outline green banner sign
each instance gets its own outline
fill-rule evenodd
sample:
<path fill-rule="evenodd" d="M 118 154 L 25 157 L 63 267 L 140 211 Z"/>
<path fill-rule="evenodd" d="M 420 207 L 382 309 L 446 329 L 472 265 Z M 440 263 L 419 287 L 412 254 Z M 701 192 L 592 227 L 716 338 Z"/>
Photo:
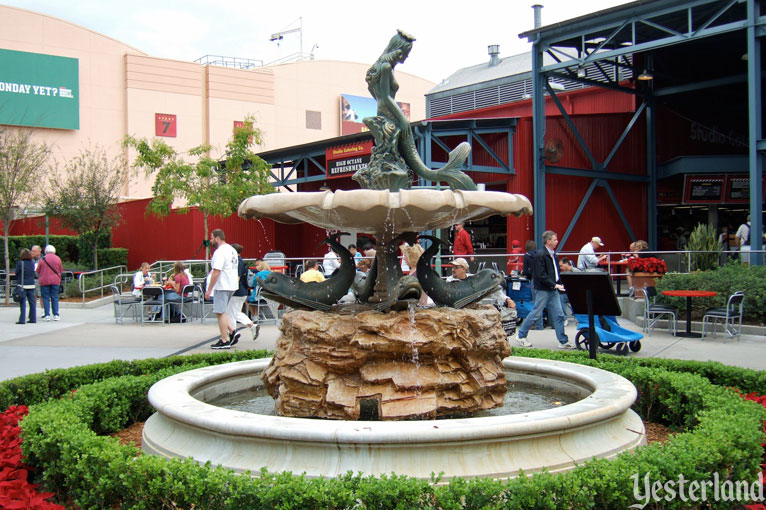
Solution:
<path fill-rule="evenodd" d="M 79 129 L 79 74 L 78 59 L 48 55 L 0 49 L 0 124 L 39 127 L 69 129 Z"/>

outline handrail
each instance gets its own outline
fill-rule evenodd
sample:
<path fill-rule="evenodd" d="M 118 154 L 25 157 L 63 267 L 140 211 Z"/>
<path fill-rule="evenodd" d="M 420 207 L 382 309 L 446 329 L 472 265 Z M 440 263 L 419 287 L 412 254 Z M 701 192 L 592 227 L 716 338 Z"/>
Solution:
<path fill-rule="evenodd" d="M 710 251 L 676 250 L 668 251 L 647 251 L 642 253 L 661 258 L 666 261 L 670 272 L 692 272 L 692 259 L 695 254 L 701 254 L 718 253 L 726 255 L 726 259 L 743 254 L 738 250 L 729 250 L 717 252 Z M 613 272 L 614 267 L 611 262 L 622 259 L 627 250 L 611 251 L 597 252 L 597 255 L 608 254 L 607 269 L 611 275 L 620 276 L 628 275 L 627 271 Z M 290 257 L 284 257 L 285 265 L 289 266 L 286 271 L 293 275 L 296 266 L 305 264 L 307 260 L 314 259 L 321 263 L 324 254 L 316 256 Z M 521 258 L 524 254 L 496 253 L 481 253 L 472 255 L 477 265 L 484 260 L 503 258 L 507 261 L 509 257 L 517 257 Z M 188 267 L 195 267 L 204 266 L 204 275 L 208 274 L 210 267 L 210 260 L 198 259 L 181 260 Z M 175 261 L 155 261 L 151 266 L 154 271 L 162 273 L 171 271 Z M 563 251 L 556 254 L 560 257 L 569 257 L 576 266 L 576 260 L 579 255 L 579 251 Z M 459 256 L 445 253 L 437 255 L 442 264 L 449 264 L 451 260 Z M 246 264 L 251 266 L 255 258 L 244 258 Z M 759 253 L 766 254 L 766 250 L 753 251 L 748 254 L 755 254 Z M 506 268 L 502 265 L 501 270 Z"/>
<path fill-rule="evenodd" d="M 119 270 L 119 274 L 127 273 L 127 266 L 123 265 L 114 266 L 90 271 L 82 272 L 78 277 L 78 289 L 82 296 L 83 306 L 85 303 L 85 293 L 97 290 L 101 290 L 101 298 L 104 298 L 104 289 L 109 289 L 113 283 L 111 282 L 104 284 L 104 276 L 107 271 Z M 85 278 L 92 275 L 99 275 L 99 284 L 98 286 L 86 289 L 85 286 Z"/>

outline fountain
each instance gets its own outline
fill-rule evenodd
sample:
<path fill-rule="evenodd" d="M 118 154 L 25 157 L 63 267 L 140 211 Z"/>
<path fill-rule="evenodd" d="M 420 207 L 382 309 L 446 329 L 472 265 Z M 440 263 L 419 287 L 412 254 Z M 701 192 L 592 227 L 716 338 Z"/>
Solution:
<path fill-rule="evenodd" d="M 330 230 L 347 228 L 375 234 L 379 247 L 366 283 L 353 286 L 354 260 L 333 234 L 326 241 L 341 258 L 341 268 L 323 284 L 305 283 L 276 272 L 259 281 L 264 296 L 295 308 L 284 316 L 274 358 L 198 369 L 162 380 L 150 389 L 149 400 L 157 411 L 144 425 L 143 448 L 148 453 L 207 461 L 241 471 L 290 471 L 315 476 L 338 476 L 352 470 L 377 475 L 393 472 L 424 478 L 443 471 L 445 478 L 482 476 L 507 477 L 524 472 L 566 470 L 593 457 L 608 457 L 645 443 L 643 423 L 631 409 L 637 391 L 627 380 L 606 371 L 560 362 L 512 358 L 496 308 L 478 303 L 504 281 L 497 272 L 485 269 L 467 280 L 446 284 L 430 267 L 439 244 L 436 239 L 417 263 L 416 277 L 402 274 L 395 251 L 401 242 L 416 242 L 417 232 L 448 227 L 454 223 L 493 215 L 530 214 L 532 209 L 525 196 L 479 190 L 461 168 L 471 148 L 464 142 L 452 151 L 445 167 L 429 170 L 417 156 L 409 124 L 395 101 L 394 67 L 408 57 L 414 39 L 400 30 L 366 75 L 369 90 L 378 102 L 378 116 L 363 119 L 376 140 L 370 163 L 353 177 L 364 189 L 331 192 L 285 193 L 250 197 L 241 203 L 238 214 L 247 218 L 267 218 L 286 223 L 305 222 Z M 574 403 L 541 410 L 489 416 L 472 415 L 503 406 L 506 390 L 522 383 L 570 394 Z M 277 417 L 232 410 L 209 404 L 215 398 L 263 385 L 274 399 Z M 450 190 L 410 189 L 414 176 L 449 184 Z M 426 291 L 438 306 L 431 308 L 414 308 L 421 293 Z M 352 288 L 357 304 L 336 304 Z"/>

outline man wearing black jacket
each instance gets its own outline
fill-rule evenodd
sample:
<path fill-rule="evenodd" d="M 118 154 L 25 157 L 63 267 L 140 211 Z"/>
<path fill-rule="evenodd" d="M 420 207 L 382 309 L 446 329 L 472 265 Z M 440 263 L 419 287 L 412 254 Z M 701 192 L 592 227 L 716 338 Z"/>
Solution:
<path fill-rule="evenodd" d="M 569 341 L 564 330 L 564 317 L 558 292 L 565 290 L 559 279 L 558 262 L 555 251 L 558 244 L 557 234 L 552 231 L 545 231 L 542 237 L 544 246 L 538 250 L 535 256 L 532 275 L 535 292 L 535 302 L 532 310 L 526 317 L 517 333 L 516 339 L 519 344 L 527 348 L 532 345 L 526 338 L 532 325 L 542 315 L 543 309 L 547 310 L 548 316 L 552 321 L 561 349 L 572 349 L 573 345 Z"/>

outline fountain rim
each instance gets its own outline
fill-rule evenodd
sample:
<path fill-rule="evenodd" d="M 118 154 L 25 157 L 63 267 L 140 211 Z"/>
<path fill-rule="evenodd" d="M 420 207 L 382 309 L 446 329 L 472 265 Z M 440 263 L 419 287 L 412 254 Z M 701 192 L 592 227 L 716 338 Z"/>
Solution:
<path fill-rule="evenodd" d="M 325 420 L 263 415 L 221 408 L 196 399 L 193 394 L 206 386 L 225 379 L 265 370 L 272 358 L 244 361 L 205 367 L 174 375 L 155 383 L 150 389 L 148 396 L 150 404 L 161 414 L 185 424 L 221 433 L 278 440 L 347 444 L 458 442 L 551 433 L 557 430 L 583 427 L 619 416 L 629 409 L 636 400 L 637 392 L 635 386 L 622 376 L 597 368 L 554 360 L 522 358 L 510 356 L 502 361 L 505 369 L 569 381 L 593 392 L 577 402 L 556 408 L 513 415 L 437 420 L 379 421 L 355 421 Z"/>

